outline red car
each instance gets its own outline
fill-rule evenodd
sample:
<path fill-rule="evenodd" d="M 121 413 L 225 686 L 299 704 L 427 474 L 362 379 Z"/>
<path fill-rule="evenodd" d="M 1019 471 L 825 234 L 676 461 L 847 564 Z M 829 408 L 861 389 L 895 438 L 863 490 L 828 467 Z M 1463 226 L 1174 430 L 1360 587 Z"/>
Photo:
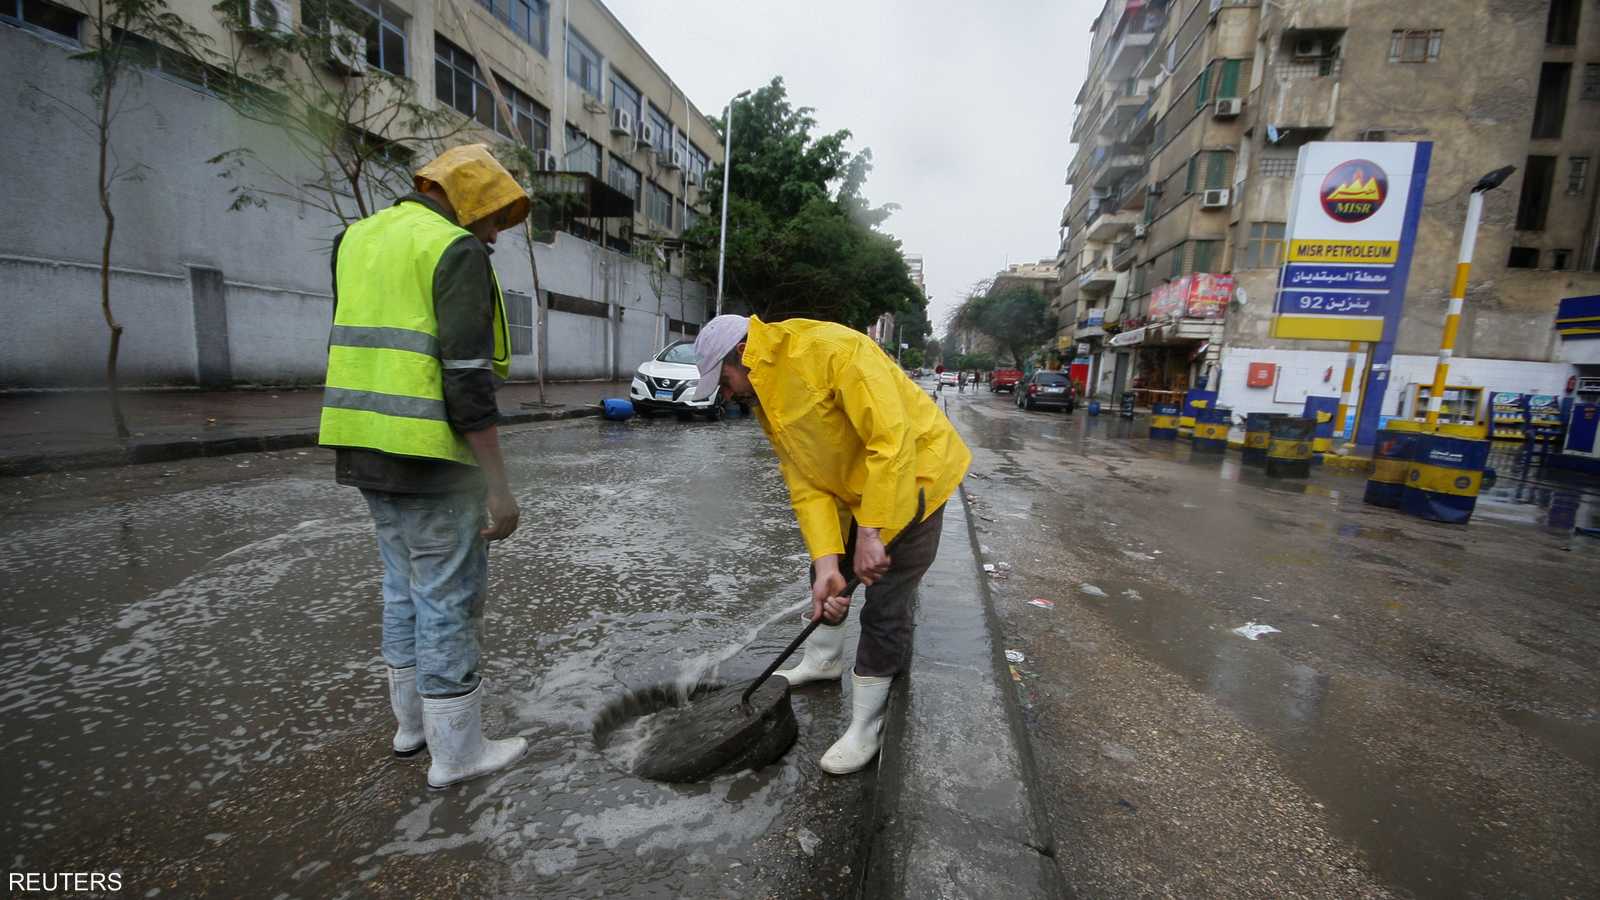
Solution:
<path fill-rule="evenodd" d="M 993 370 L 989 382 L 989 391 L 994 392 L 1005 391 L 1014 393 L 1017 385 L 1022 381 L 1023 374 L 1022 370 L 1011 368 Z"/>

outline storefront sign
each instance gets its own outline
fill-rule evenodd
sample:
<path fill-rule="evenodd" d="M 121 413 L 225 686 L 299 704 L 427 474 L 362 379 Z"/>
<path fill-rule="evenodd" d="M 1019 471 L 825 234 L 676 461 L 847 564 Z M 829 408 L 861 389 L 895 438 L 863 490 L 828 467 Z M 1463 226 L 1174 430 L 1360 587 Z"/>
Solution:
<path fill-rule="evenodd" d="M 1102 307 L 1101 309 L 1092 309 L 1088 311 L 1086 327 L 1094 328 L 1103 326 L 1105 317 L 1105 311 Z"/>
<path fill-rule="evenodd" d="M 1287 260 L 1280 277 L 1273 337 L 1374 342 L 1393 338 L 1399 322 L 1404 286 L 1430 157 L 1414 143 L 1351 143 L 1315 142 L 1301 148 L 1287 232 Z"/>
<path fill-rule="evenodd" d="M 1191 277 L 1191 285 L 1186 301 L 1186 315 L 1190 318 L 1212 320 L 1220 320 L 1225 317 L 1228 304 L 1232 296 L 1235 278 L 1231 275 L 1219 275 L 1207 273 L 1197 273 Z"/>

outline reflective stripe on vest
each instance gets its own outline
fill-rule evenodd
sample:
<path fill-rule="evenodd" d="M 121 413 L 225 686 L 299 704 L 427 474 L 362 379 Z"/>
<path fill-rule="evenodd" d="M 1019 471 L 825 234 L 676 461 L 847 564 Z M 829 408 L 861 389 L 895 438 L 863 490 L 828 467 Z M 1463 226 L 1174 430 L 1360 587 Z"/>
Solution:
<path fill-rule="evenodd" d="M 475 466 L 476 459 L 465 439 L 450 426 L 443 391 L 443 374 L 433 293 L 434 272 L 446 249 L 468 233 L 419 203 L 403 202 L 352 225 L 340 243 L 337 270 L 338 301 L 330 343 L 319 443 L 328 446 L 365 448 L 401 456 L 447 460 Z M 509 332 L 499 285 L 495 279 L 494 360 L 448 361 L 451 368 L 488 368 L 502 380 L 509 372 Z"/>

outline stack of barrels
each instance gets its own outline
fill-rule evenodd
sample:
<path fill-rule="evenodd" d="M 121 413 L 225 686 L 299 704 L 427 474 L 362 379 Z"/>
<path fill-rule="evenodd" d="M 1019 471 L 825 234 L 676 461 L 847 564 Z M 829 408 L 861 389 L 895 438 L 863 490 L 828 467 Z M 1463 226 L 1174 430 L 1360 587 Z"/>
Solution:
<path fill-rule="evenodd" d="M 1266 473 L 1268 477 L 1305 479 L 1309 477 L 1313 453 L 1313 442 L 1316 423 L 1312 418 L 1289 416 L 1281 416 L 1270 421 L 1270 433 L 1266 461 Z"/>
<path fill-rule="evenodd" d="M 1176 440 L 1178 431 L 1179 408 L 1176 404 L 1164 403 L 1153 404 L 1149 437 L 1153 440 Z"/>
<path fill-rule="evenodd" d="M 1195 453 L 1222 454 L 1227 450 L 1228 437 L 1232 422 L 1232 412 L 1230 407 L 1217 406 L 1213 403 L 1196 410 L 1194 431 L 1192 441 L 1192 449 Z"/>
<path fill-rule="evenodd" d="M 1379 432 L 1374 454 L 1374 471 L 1367 484 L 1364 502 L 1402 511 L 1428 520 L 1463 525 L 1471 519 L 1482 484 L 1490 448 L 1483 426 L 1454 424 L 1429 425 L 1416 421 L 1393 420 Z"/>

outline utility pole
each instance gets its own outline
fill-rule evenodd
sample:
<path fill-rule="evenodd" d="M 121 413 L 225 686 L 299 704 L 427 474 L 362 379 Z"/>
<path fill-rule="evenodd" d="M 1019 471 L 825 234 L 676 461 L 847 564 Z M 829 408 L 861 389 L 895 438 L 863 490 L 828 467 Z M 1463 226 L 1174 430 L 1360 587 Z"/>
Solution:
<path fill-rule="evenodd" d="M 1431 385 L 1425 422 L 1429 425 L 1436 425 L 1439 418 L 1449 366 L 1458 332 L 1471 263 L 1482 212 L 1484 194 L 1502 184 L 1515 170 L 1515 166 L 1507 166 L 1483 176 L 1473 188 L 1469 200 L 1454 282 L 1449 300 L 1434 379 Z"/>
<path fill-rule="evenodd" d="M 719 235 L 719 245 L 718 268 L 715 308 L 716 315 L 723 314 L 723 289 L 727 232 L 729 187 L 731 180 L 731 150 L 733 138 L 733 110 L 737 101 L 749 95 L 751 91 L 745 90 L 734 96 L 727 105 L 725 119 L 726 125 L 724 138 L 725 148 L 722 194 L 721 223 Z"/>

